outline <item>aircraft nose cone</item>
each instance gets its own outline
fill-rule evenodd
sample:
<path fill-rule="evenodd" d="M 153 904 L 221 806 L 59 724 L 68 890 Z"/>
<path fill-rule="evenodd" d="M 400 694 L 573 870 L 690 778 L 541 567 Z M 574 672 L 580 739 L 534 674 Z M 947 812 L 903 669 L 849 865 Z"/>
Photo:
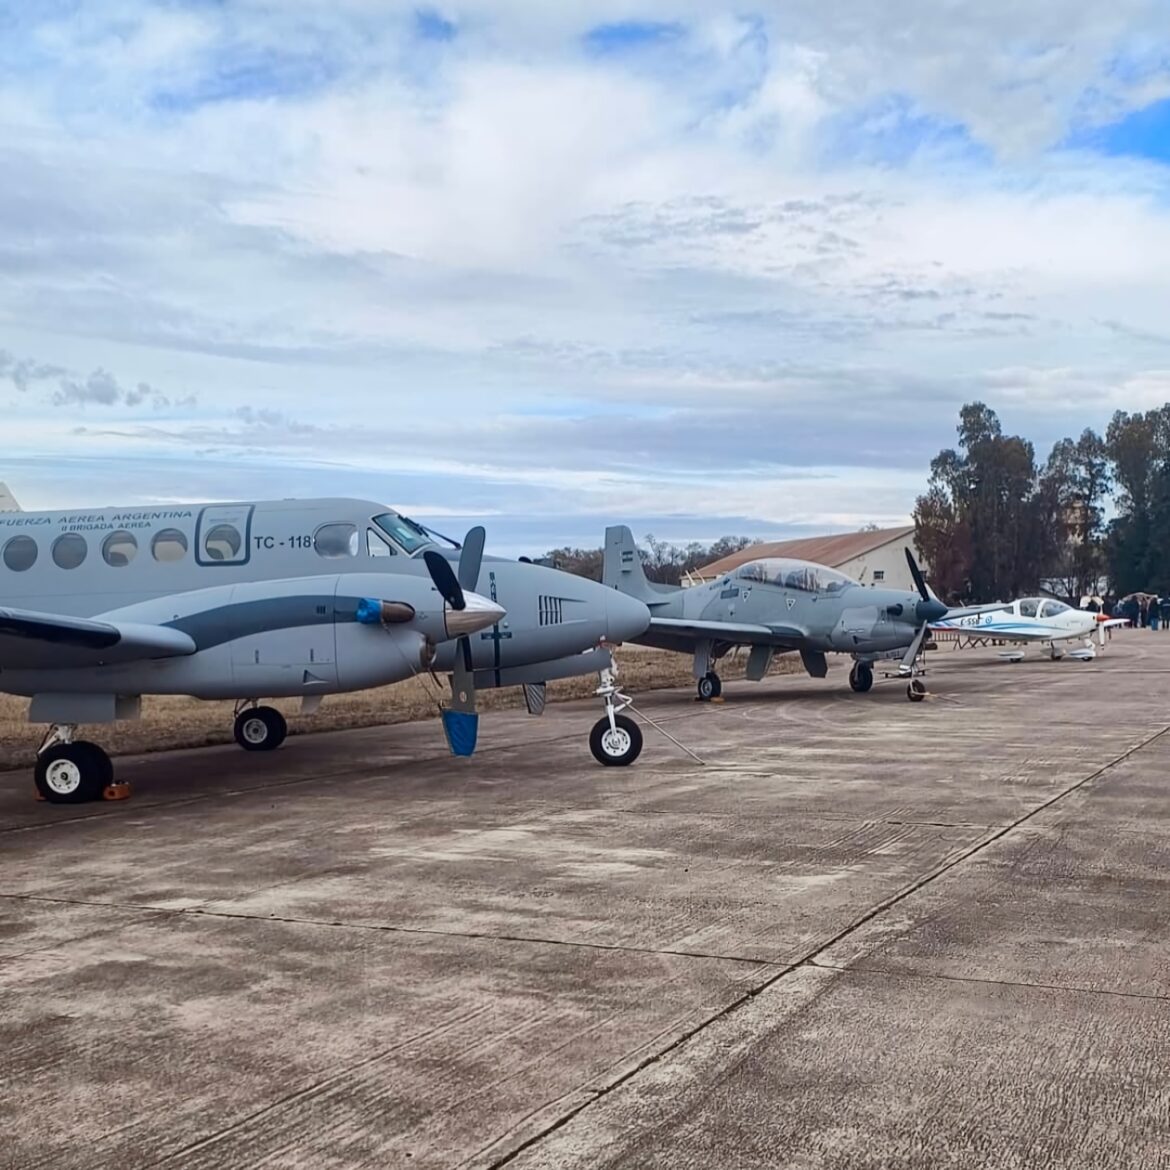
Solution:
<path fill-rule="evenodd" d="M 918 600 L 915 609 L 916 618 L 920 624 L 927 624 L 941 620 L 948 611 L 948 607 L 936 599 Z"/>
<path fill-rule="evenodd" d="M 636 637 L 646 631 L 650 623 L 650 612 L 645 604 L 614 589 L 607 589 L 606 610 L 606 626 L 605 641 L 616 644 Z"/>
<path fill-rule="evenodd" d="M 444 616 L 446 629 L 449 637 L 453 638 L 471 634 L 492 626 L 506 616 L 506 610 L 495 602 L 479 594 L 464 590 L 464 596 L 466 604 L 463 610 L 454 610 L 449 603 L 444 603 Z"/>

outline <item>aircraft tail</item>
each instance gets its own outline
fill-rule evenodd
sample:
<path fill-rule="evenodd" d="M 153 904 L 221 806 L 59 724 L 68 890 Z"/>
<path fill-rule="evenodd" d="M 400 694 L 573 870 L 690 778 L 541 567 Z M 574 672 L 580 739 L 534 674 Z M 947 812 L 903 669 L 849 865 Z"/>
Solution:
<path fill-rule="evenodd" d="M 0 513 L 4 513 L 21 512 L 22 510 L 19 504 L 8 488 L 6 484 L 0 481 Z"/>
<path fill-rule="evenodd" d="M 668 597 L 680 592 L 681 587 L 664 586 L 648 581 L 631 530 L 626 525 L 607 527 L 605 536 L 602 584 L 651 605 L 662 602 Z"/>

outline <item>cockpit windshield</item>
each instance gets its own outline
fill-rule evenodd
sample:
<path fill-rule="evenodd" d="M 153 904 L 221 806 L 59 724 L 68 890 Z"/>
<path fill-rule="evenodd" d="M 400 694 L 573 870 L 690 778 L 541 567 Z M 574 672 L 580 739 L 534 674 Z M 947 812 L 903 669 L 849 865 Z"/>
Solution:
<path fill-rule="evenodd" d="M 373 522 L 398 546 L 410 556 L 433 542 L 423 528 L 407 518 L 396 513 L 390 512 L 373 517 Z"/>
<path fill-rule="evenodd" d="M 768 558 L 744 564 L 735 574 L 740 580 L 769 584 L 804 592 L 834 593 L 859 583 L 844 574 L 824 566 L 802 561 L 777 558 Z"/>

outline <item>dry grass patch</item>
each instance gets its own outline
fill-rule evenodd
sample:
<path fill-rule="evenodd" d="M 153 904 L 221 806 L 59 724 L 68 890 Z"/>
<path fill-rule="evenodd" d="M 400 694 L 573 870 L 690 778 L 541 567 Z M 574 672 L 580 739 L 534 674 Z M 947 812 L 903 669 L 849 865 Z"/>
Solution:
<path fill-rule="evenodd" d="M 121 755 L 232 742 L 233 703 L 164 696 L 143 698 L 142 720 L 103 726 L 90 734 L 112 754 Z M 300 715 L 298 700 L 278 700 L 272 703 L 288 717 L 291 735 L 400 723 L 437 716 L 439 698 L 444 694 L 429 677 L 367 691 L 329 697 L 316 715 Z M 627 646 L 619 652 L 620 682 L 631 694 L 692 683 L 690 658 L 642 647 Z M 31 763 L 45 728 L 26 723 L 27 700 L 0 694 L 0 767 L 22 766 Z M 550 683 L 548 693 L 550 702 L 590 697 L 597 685 L 596 674 Z M 480 691 L 480 706 L 483 711 L 523 708 L 523 697 L 519 688 Z M 722 661 L 719 672 L 724 679 L 742 678 L 746 657 L 738 654 Z M 774 662 L 773 673 L 799 673 L 801 663 L 795 655 L 785 655 Z"/>

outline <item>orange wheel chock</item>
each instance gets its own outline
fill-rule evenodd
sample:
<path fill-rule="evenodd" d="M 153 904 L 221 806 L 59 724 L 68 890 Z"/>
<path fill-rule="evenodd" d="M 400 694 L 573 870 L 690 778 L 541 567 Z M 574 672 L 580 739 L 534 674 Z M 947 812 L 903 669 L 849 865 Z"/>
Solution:
<path fill-rule="evenodd" d="M 132 790 L 129 782 L 124 781 L 122 782 L 113 782 L 105 786 L 102 793 L 102 799 L 106 801 L 114 801 L 127 799 L 131 796 Z"/>

